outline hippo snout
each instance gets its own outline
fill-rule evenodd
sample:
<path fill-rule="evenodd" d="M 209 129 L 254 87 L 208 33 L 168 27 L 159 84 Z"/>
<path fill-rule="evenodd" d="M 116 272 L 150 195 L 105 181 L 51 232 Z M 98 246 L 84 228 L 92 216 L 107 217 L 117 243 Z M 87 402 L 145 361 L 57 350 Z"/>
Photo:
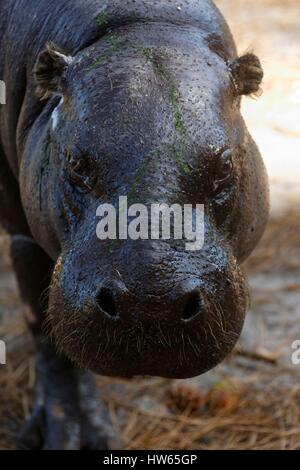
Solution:
<path fill-rule="evenodd" d="M 156 320 L 168 313 L 170 321 L 178 322 L 178 327 L 181 322 L 193 322 L 198 316 L 202 314 L 205 308 L 205 301 L 200 286 L 195 288 L 197 281 L 193 282 L 186 282 L 176 288 L 166 295 L 160 296 L 156 296 L 154 291 L 153 295 L 140 293 L 149 313 L 149 321 L 154 314 Z M 129 291 L 123 283 L 119 282 L 107 283 L 96 292 L 93 304 L 96 312 L 106 318 L 117 323 L 126 320 L 135 319 L 134 308 L 138 301 L 137 295 Z"/>
<path fill-rule="evenodd" d="M 54 274 L 50 298 L 49 321 L 56 345 L 81 367 L 88 368 L 97 373 L 112 376 L 154 375 L 163 377 L 184 378 L 198 375 L 214 367 L 231 351 L 239 336 L 244 322 L 247 294 L 242 273 L 233 259 L 220 259 L 218 263 L 198 263 L 194 266 L 192 260 L 169 253 L 170 257 L 161 255 L 155 261 L 144 253 L 142 257 L 137 255 L 134 260 L 115 269 L 113 261 L 97 274 L 83 273 L 84 263 L 75 269 L 72 256 L 58 264 Z M 54 312 L 64 312 L 58 316 Z"/>

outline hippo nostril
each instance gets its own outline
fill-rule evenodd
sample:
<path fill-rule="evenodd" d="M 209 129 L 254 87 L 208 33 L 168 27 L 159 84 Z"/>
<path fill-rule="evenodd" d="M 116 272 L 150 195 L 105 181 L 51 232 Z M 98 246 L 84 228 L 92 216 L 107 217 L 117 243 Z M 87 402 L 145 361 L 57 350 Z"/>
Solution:
<path fill-rule="evenodd" d="M 197 291 L 193 291 L 189 296 L 186 302 L 183 313 L 182 318 L 182 320 L 187 321 L 189 321 L 196 317 L 201 311 L 203 306 L 203 303 L 199 292 Z"/>
<path fill-rule="evenodd" d="M 113 297 L 110 291 L 106 288 L 102 288 L 99 293 L 97 297 L 97 304 L 103 312 L 107 315 L 112 318 L 116 318 L 117 316 L 117 310 L 115 302 Z"/>

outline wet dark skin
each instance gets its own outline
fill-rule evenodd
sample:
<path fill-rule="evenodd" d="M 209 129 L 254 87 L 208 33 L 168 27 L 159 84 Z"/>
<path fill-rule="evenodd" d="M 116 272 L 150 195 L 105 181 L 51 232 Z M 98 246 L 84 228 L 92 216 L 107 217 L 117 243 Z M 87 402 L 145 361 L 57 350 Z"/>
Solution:
<path fill-rule="evenodd" d="M 259 59 L 251 53 L 239 58 L 227 24 L 210 0 L 152 1 L 57 1 L 52 4 L 43 0 L 2 0 L 0 7 L 0 77 L 7 82 L 7 105 L 0 107 L 0 222 L 11 236 L 11 251 L 29 326 L 35 338 L 37 354 L 37 392 L 32 418 L 20 436 L 18 447 L 53 449 L 107 448 L 107 429 L 105 413 L 96 397 L 90 372 L 111 376 L 154 375 L 177 378 L 196 376 L 214 367 L 231 351 L 241 332 L 247 305 L 247 291 L 240 265 L 251 253 L 263 233 L 268 217 L 268 187 L 265 169 L 258 150 L 247 130 L 240 113 L 241 96 L 258 93 L 263 76 Z M 139 240 L 99 241 L 96 236 L 96 208 L 103 202 L 117 204 L 119 196 L 126 196 L 130 203 L 205 204 L 205 244 L 201 251 L 185 251 L 185 241 Z"/>

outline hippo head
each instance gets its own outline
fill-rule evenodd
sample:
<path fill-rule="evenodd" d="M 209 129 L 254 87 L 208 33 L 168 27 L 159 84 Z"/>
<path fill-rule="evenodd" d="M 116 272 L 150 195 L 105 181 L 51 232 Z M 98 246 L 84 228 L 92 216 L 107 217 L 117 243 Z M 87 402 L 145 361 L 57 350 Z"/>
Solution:
<path fill-rule="evenodd" d="M 38 93 L 49 101 L 31 131 L 26 149 L 32 156 L 34 170 L 23 169 L 23 193 L 30 194 L 30 204 L 23 198 L 29 221 L 36 239 L 56 262 L 50 291 L 48 324 L 58 348 L 79 365 L 105 375 L 128 376 L 142 374 L 181 378 L 198 375 L 217 365 L 232 349 L 242 329 L 247 303 L 247 290 L 239 264 L 250 254 L 264 230 L 268 212 L 268 192 L 264 167 L 257 149 L 246 128 L 240 113 L 241 94 L 257 93 L 262 77 L 261 65 L 255 55 L 226 57 L 226 52 L 215 51 L 200 32 L 170 27 L 167 36 L 162 30 L 167 27 L 130 25 L 105 36 L 72 57 L 51 44 L 40 54 L 35 69 Z M 127 196 L 128 204 L 140 203 L 148 207 L 152 204 L 204 205 L 204 244 L 200 250 L 186 250 L 186 240 L 134 239 L 99 240 L 97 236 L 97 209 L 102 203 L 117 206 L 120 196 Z"/>

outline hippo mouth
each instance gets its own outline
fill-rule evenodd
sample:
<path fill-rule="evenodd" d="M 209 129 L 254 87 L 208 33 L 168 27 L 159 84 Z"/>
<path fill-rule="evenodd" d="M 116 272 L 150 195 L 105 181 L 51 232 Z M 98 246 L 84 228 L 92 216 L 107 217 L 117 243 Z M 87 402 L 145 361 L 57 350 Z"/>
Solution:
<path fill-rule="evenodd" d="M 244 318 L 243 312 L 236 318 L 234 326 L 229 324 L 216 332 L 216 322 L 208 322 L 196 331 L 190 331 L 183 329 L 178 335 L 178 327 L 171 328 L 167 325 L 157 325 L 150 327 L 141 324 L 124 328 L 122 334 L 118 333 L 119 326 L 114 327 L 106 325 L 95 329 L 95 324 L 91 325 L 91 319 L 85 322 L 75 321 L 75 330 L 64 322 L 59 323 L 54 329 L 53 334 L 58 349 L 81 368 L 89 369 L 98 374 L 109 376 L 130 377 L 138 375 L 147 375 L 181 379 L 197 376 L 211 369 L 221 362 L 231 351 L 239 337 Z M 94 331 L 92 336 L 87 334 L 87 329 Z M 95 341 L 94 337 L 101 337 L 101 341 Z"/>
<path fill-rule="evenodd" d="M 216 293 L 213 302 L 206 302 L 206 308 L 198 315 L 186 320 L 171 321 L 172 312 L 164 311 L 164 318 L 157 312 L 149 312 L 141 317 L 129 314 L 123 318 L 103 316 L 99 318 L 98 313 L 87 303 L 83 310 L 77 311 L 70 308 L 60 289 L 54 283 L 51 290 L 47 327 L 59 351 L 65 355 L 80 368 L 88 369 L 98 374 L 109 376 L 128 377 L 139 375 L 147 375 L 181 379 L 200 375 L 216 366 L 231 352 L 239 337 L 244 323 L 247 294 L 238 269 L 234 285 L 235 295 L 229 290 L 226 302 L 221 303 Z M 59 317 L 57 312 L 63 312 Z"/>

